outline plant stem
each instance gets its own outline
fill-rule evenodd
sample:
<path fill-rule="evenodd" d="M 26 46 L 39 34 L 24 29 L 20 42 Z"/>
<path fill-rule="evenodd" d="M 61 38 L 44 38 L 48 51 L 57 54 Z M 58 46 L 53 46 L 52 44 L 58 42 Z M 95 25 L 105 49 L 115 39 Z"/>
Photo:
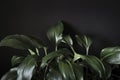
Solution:
<path fill-rule="evenodd" d="M 39 57 L 39 51 L 36 47 L 36 52 Z"/>
<path fill-rule="evenodd" d="M 56 43 L 55 47 L 55 51 L 57 51 L 57 47 L 58 48 Z"/>
<path fill-rule="evenodd" d="M 70 47 L 74 54 L 76 53 L 73 47 L 71 45 Z"/>
<path fill-rule="evenodd" d="M 43 47 L 45 55 L 47 55 L 47 48 L 45 47 Z"/>
<path fill-rule="evenodd" d="M 87 47 L 86 50 L 86 55 L 88 55 L 89 49 L 89 47 Z"/>
<path fill-rule="evenodd" d="M 46 66 L 44 76 L 44 80 L 46 79 L 46 74 L 48 67 L 49 66 Z"/>

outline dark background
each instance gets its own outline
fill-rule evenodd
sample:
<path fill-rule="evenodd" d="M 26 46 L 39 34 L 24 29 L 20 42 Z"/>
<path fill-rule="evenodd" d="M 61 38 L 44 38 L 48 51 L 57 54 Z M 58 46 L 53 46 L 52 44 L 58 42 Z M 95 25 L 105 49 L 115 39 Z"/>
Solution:
<path fill-rule="evenodd" d="M 94 42 L 93 41 L 92 49 L 95 55 L 99 53 L 102 48 L 110 46 L 119 46 L 120 44 L 120 18 L 120 9 L 119 2 L 114 0 L 105 1 L 98 0 L 94 1 L 90 0 L 64 0 L 32 0 L 34 1 L 30 0 L 29 1 L 25 0 L 24 1 L 20 0 L 1 0 L 0 3 L 0 14 L 1 12 L 0 19 L 0 40 L 6 36 L 12 34 L 30 34 L 38 36 L 42 39 L 46 41 L 46 32 L 49 27 L 54 24 L 60 20 L 63 20 L 65 23 L 65 30 L 66 32 L 70 32 L 70 34 L 76 33 L 81 34 L 86 34 L 90 37 L 91 37 Z M 10 63 L 10 59 L 12 55 L 22 53 L 22 51 L 20 51 L 5 47 L 0 47 L 0 77 L 7 71 L 8 71 L 11 65 Z"/>

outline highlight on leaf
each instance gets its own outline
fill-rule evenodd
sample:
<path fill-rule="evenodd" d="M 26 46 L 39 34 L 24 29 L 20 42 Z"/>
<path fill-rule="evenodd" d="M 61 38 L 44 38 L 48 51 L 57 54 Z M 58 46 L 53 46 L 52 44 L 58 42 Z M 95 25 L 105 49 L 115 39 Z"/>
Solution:
<path fill-rule="evenodd" d="M 114 78 L 118 80 L 120 80 L 120 78 L 118 74 L 113 74 L 113 69 L 114 71 L 117 65 L 119 68 L 120 61 L 120 47 L 109 47 L 102 49 L 101 54 L 100 52 L 100 57 L 96 57 L 95 55 L 90 55 L 88 54 L 90 46 L 91 46 L 92 42 L 90 38 L 86 36 L 85 35 L 81 37 L 77 35 L 75 35 L 77 42 L 79 45 L 85 48 L 86 52 L 85 55 L 83 52 L 81 55 L 81 48 L 77 50 L 73 47 L 77 47 L 75 43 L 74 42 L 74 38 L 72 39 L 71 35 L 69 35 L 63 36 L 64 24 L 65 23 L 59 22 L 58 23 L 54 25 L 48 30 L 47 35 L 48 39 L 54 44 L 51 46 L 48 44 L 48 46 L 44 43 L 38 38 L 34 36 L 22 35 L 17 35 L 19 34 L 13 35 L 9 35 L 0 41 L 0 47 L 3 46 L 5 46 L 17 49 L 23 50 L 24 53 L 30 53 L 31 54 L 20 55 L 14 56 L 11 59 L 12 67 L 6 74 L 1 77 L 1 80 L 113 80 Z M 66 44 L 61 44 L 59 43 L 63 42 Z M 52 49 L 55 48 L 55 50 Z M 79 51 L 79 52 L 76 51 L 80 50 Z"/>

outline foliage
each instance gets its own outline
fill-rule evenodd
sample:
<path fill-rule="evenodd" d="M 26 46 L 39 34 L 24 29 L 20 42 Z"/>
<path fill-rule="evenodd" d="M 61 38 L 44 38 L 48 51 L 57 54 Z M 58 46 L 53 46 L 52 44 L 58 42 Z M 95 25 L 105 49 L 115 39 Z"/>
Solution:
<path fill-rule="evenodd" d="M 0 79 L 3 80 L 111 80 L 113 79 L 113 75 L 112 71 L 115 66 L 120 64 L 120 47 L 113 47 L 105 48 L 101 50 L 100 57 L 97 57 L 93 55 L 89 55 L 88 53 L 92 42 L 91 39 L 84 35 L 83 37 L 78 37 L 80 36 L 76 35 L 75 34 L 76 40 L 80 46 L 85 48 L 86 52 L 84 55 L 79 53 L 75 51 L 73 46 L 74 44 L 72 39 L 70 35 L 63 35 L 64 26 L 62 22 L 58 22 L 58 23 L 49 29 L 47 33 L 48 38 L 54 45 L 54 49 L 52 52 L 48 52 L 48 47 L 44 45 L 44 43 L 36 37 L 24 35 L 10 35 L 6 37 L 0 42 L 0 46 L 4 46 L 11 47 L 17 49 L 24 50 L 28 50 L 29 52 L 30 53 L 26 56 L 13 56 L 11 60 L 12 64 L 12 67 L 9 72 L 8 72 Z M 58 46 L 63 43 L 65 44 L 63 45 L 67 45 L 70 47 L 63 48 Z M 44 54 L 43 57 L 39 51 L 40 48 L 44 50 Z M 118 80 L 120 77 L 114 74 Z"/>

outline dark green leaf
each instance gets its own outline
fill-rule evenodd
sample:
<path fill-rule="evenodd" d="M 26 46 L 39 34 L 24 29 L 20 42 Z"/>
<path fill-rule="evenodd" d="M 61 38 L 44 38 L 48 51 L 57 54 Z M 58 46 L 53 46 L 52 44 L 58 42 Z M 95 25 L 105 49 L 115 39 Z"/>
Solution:
<path fill-rule="evenodd" d="M 104 75 L 106 79 L 110 78 L 112 70 L 110 64 L 103 62 L 105 69 L 105 75 Z"/>
<path fill-rule="evenodd" d="M 88 69 L 90 67 L 91 67 L 90 70 L 91 69 L 98 73 L 100 77 L 103 77 L 105 73 L 105 68 L 103 64 L 97 57 L 93 56 L 87 56 L 81 55 L 81 57 L 83 60 L 85 64 L 86 66 L 87 64 Z M 88 66 L 89 66 L 89 67 L 88 67 Z"/>
<path fill-rule="evenodd" d="M 63 78 L 59 71 L 60 70 L 51 69 L 50 70 L 47 74 L 47 80 L 63 80 Z"/>
<path fill-rule="evenodd" d="M 50 41 L 51 41 L 55 44 L 59 44 L 59 43 L 62 39 L 62 33 L 64 29 L 63 24 L 62 22 L 58 22 L 57 24 L 52 27 L 48 30 L 47 35 Z"/>
<path fill-rule="evenodd" d="M 73 44 L 72 37 L 71 39 L 70 35 L 66 35 L 68 36 L 64 36 L 63 41 L 69 45 L 72 46 Z"/>
<path fill-rule="evenodd" d="M 16 66 L 14 65 L 21 63 L 24 59 L 24 57 L 13 56 L 11 60 L 12 66 Z"/>
<path fill-rule="evenodd" d="M 17 68 L 11 68 L 13 69 L 9 69 L 11 70 L 5 74 L 1 79 L 2 80 L 17 80 Z"/>
<path fill-rule="evenodd" d="M 83 75 L 83 69 L 81 65 L 74 63 L 72 63 L 72 64 L 74 71 L 76 79 L 77 80 L 84 80 Z"/>
<path fill-rule="evenodd" d="M 101 56 L 100 54 L 101 60 L 102 60 L 107 62 L 111 64 L 120 64 L 120 47 L 110 47 L 108 48 L 104 48 L 101 52 Z"/>
<path fill-rule="evenodd" d="M 43 66 L 47 65 L 47 63 L 48 61 L 60 56 L 68 54 L 70 54 L 70 51 L 67 49 L 60 49 L 60 50 L 53 52 L 50 53 L 42 58 L 42 59 L 41 67 L 45 67 Z"/>
<path fill-rule="evenodd" d="M 32 79 L 34 68 L 35 70 L 36 63 L 35 58 L 34 60 L 33 56 L 27 56 L 25 59 L 18 68 L 17 72 L 18 76 L 17 80 L 31 80 L 31 77 Z"/>
<path fill-rule="evenodd" d="M 75 76 L 71 63 L 68 61 L 61 61 L 57 64 L 59 64 L 59 69 L 64 79 L 65 80 L 75 80 L 76 79 Z"/>
<path fill-rule="evenodd" d="M 40 48 L 44 46 L 43 43 L 36 38 L 31 36 L 19 35 L 10 35 L 6 37 L 0 42 L 0 46 L 6 46 L 18 49 L 29 49 Z"/>

